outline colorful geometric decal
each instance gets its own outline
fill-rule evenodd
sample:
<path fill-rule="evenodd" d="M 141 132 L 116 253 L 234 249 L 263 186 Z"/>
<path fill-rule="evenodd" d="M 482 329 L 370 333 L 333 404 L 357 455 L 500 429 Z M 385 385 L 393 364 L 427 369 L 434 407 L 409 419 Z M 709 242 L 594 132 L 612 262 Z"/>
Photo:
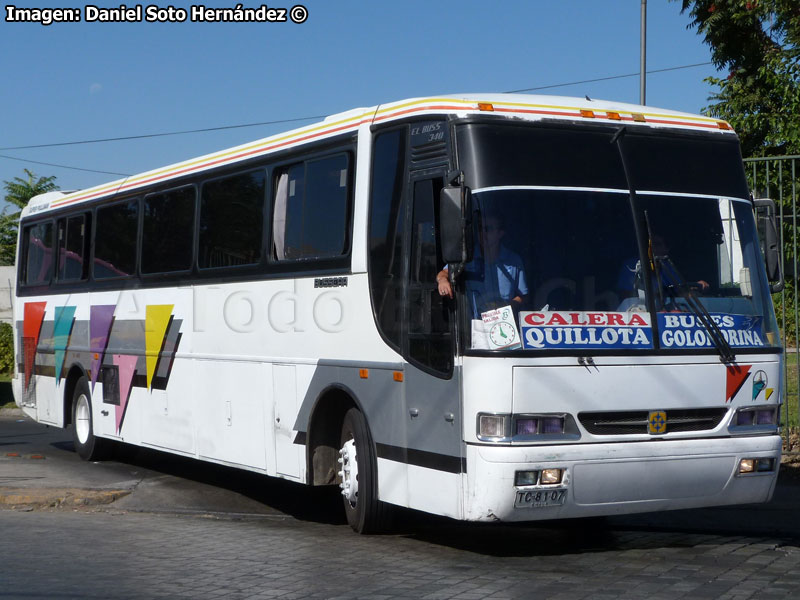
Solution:
<path fill-rule="evenodd" d="M 60 383 L 66 351 L 68 344 L 70 334 L 72 330 L 76 308 L 75 306 L 55 307 L 54 332 L 55 371 L 56 385 Z"/>
<path fill-rule="evenodd" d="M 25 373 L 25 388 L 28 389 L 34 367 L 36 350 L 38 343 L 46 307 L 46 302 L 33 302 L 24 304 L 23 337 L 23 353 Z"/>
<path fill-rule="evenodd" d="M 155 374 L 158 363 L 160 353 L 162 349 L 174 306 L 175 305 L 147 305 L 146 310 L 145 333 L 147 376 L 147 385 L 148 389 L 152 389 L 152 381 Z"/>
<path fill-rule="evenodd" d="M 108 342 L 115 309 L 116 305 L 97 305 L 90 308 L 90 336 L 91 370 L 92 392 L 95 386 Z"/>
<path fill-rule="evenodd" d="M 731 401 L 741 389 L 749 376 L 752 365 L 733 365 L 726 368 L 727 373 L 726 392 L 726 403 Z"/>
<path fill-rule="evenodd" d="M 768 383 L 768 379 L 766 373 L 762 370 L 760 370 L 755 373 L 753 379 L 752 400 L 755 401 L 761 392 L 766 388 Z"/>
<path fill-rule="evenodd" d="M 113 363 L 118 367 L 119 379 L 119 405 L 115 407 L 115 412 L 116 432 L 120 432 L 130 394 L 134 374 L 136 370 L 137 356 L 123 355 L 115 354 L 113 357 Z"/>

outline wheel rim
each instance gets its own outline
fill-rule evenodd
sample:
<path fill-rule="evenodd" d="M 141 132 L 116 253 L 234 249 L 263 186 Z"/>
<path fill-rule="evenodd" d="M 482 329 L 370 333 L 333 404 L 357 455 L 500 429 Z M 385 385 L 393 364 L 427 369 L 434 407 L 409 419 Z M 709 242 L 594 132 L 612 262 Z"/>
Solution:
<path fill-rule="evenodd" d="M 341 464 L 342 470 L 338 473 L 342 480 L 340 486 L 342 495 L 351 507 L 356 507 L 358 496 L 358 466 L 356 456 L 356 448 L 354 440 L 350 438 L 339 451 L 340 457 L 337 461 Z"/>
<path fill-rule="evenodd" d="M 85 394 L 81 394 L 76 401 L 75 420 L 74 424 L 78 440 L 81 444 L 85 444 L 89 438 L 91 426 L 90 407 L 88 399 Z"/>

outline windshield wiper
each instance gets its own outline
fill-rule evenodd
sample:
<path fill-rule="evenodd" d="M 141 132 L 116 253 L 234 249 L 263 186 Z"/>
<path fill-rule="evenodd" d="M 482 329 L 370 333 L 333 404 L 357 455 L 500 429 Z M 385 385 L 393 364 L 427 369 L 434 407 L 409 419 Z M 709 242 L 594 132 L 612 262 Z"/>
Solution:
<path fill-rule="evenodd" d="M 668 286 L 676 290 L 685 301 L 688 308 L 702 323 L 718 351 L 722 362 L 731 363 L 735 361 L 736 357 L 732 348 L 725 338 L 721 330 L 697 296 L 694 290 L 681 275 L 674 263 L 667 254 L 662 256 L 653 256 L 653 263 L 658 266 L 660 278 L 663 282 L 664 264 L 668 267 L 670 278 L 676 281 Z"/>

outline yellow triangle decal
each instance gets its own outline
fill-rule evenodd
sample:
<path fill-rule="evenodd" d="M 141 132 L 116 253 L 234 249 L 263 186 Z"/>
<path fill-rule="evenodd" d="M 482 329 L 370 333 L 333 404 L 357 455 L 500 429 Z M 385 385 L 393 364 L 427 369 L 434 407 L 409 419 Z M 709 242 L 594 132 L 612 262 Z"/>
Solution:
<path fill-rule="evenodd" d="M 769 400 L 774 391 L 774 388 L 766 388 L 765 392 L 765 396 L 766 400 Z"/>
<path fill-rule="evenodd" d="M 146 347 L 147 385 L 148 389 L 152 389 L 152 382 L 158 362 L 159 356 L 165 337 L 174 306 L 175 305 L 147 305 L 146 310 L 145 331 Z"/>

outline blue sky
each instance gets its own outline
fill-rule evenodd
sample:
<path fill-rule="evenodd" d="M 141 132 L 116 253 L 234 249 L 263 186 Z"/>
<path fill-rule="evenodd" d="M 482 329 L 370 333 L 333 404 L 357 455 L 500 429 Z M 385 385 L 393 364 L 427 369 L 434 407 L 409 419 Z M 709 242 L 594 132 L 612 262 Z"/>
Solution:
<path fill-rule="evenodd" d="M 11 147 L 186 130 L 322 115 L 409 97 L 465 92 L 501 92 L 634 73 L 639 71 L 640 0 L 539 0 L 492 2 L 472 0 L 406 0 L 391 3 L 372 0 L 303 0 L 309 14 L 306 23 L 65 23 L 48 25 L 9 23 L 0 18 L 0 58 L 4 83 L 0 103 L 0 155 L 116 173 L 133 174 L 276 133 L 295 125 L 273 125 L 197 134 L 36 149 L 5 149 Z M 680 2 L 648 1 L 647 67 L 661 69 L 710 61 L 710 51 L 680 12 Z M 648 75 L 647 104 L 698 113 L 714 90 L 702 80 L 715 72 L 712 65 Z M 25 167 L 40 175 L 55 175 L 62 189 L 82 189 L 119 177 L 0 158 L 0 182 L 19 176 Z M 639 102 L 638 76 L 532 92 Z M 39 8 L 58 6 L 84 9 L 88 1 L 58 3 L 14 2 L 18 7 Z M 218 8 L 236 6 L 235 2 L 209 0 L 204 6 Z M 290 8 L 295 4 L 278 0 L 268 6 Z M 118 7 L 120 2 L 94 2 L 98 6 Z M 243 1 L 245 7 L 260 7 L 261 1 Z"/>

